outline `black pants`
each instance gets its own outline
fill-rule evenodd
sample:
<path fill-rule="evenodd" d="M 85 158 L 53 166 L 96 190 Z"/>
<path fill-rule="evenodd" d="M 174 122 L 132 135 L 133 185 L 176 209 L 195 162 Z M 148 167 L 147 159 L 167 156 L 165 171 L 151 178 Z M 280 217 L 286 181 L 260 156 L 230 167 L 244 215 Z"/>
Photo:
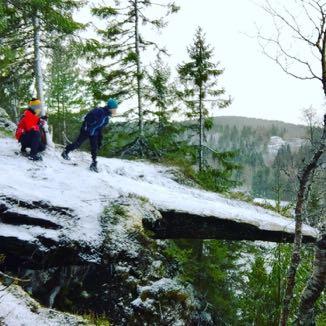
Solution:
<path fill-rule="evenodd" d="M 41 134 L 39 131 L 31 130 L 31 131 L 24 133 L 20 140 L 21 146 L 22 146 L 20 150 L 25 151 L 27 147 L 31 149 L 30 153 L 31 155 L 35 155 L 39 153 L 40 152 L 45 150 L 45 144 L 43 144 L 41 138 Z"/>
<path fill-rule="evenodd" d="M 95 163 L 97 156 L 97 152 L 101 144 L 102 135 L 98 135 L 90 136 L 87 132 L 82 129 L 81 129 L 80 133 L 76 141 L 68 145 L 65 149 L 68 153 L 80 147 L 85 140 L 89 139 L 91 147 L 91 151 L 92 159 Z"/>

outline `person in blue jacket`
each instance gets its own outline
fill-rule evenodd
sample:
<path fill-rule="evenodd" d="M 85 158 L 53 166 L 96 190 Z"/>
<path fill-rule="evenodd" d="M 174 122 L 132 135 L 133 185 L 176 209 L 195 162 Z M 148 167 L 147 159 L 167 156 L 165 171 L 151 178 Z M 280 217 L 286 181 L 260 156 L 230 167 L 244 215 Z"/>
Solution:
<path fill-rule="evenodd" d="M 89 139 L 91 147 L 92 163 L 90 169 L 95 172 L 98 172 L 97 165 L 97 150 L 101 147 L 102 143 L 102 129 L 109 123 L 109 119 L 112 115 L 113 110 L 117 109 L 119 103 L 114 99 L 110 98 L 107 102 L 106 106 L 93 109 L 85 116 L 79 135 L 75 141 L 67 146 L 62 153 L 62 157 L 67 160 L 70 160 L 68 153 L 80 147 L 85 140 Z"/>

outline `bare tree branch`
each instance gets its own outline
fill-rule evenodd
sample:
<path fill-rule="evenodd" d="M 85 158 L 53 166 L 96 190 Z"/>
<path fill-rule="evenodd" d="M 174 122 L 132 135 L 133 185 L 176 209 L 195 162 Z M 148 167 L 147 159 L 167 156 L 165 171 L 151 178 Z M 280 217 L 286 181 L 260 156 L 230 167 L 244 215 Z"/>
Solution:
<path fill-rule="evenodd" d="M 325 95 L 326 93 L 326 83 L 324 82 L 326 75 L 326 62 L 325 58 L 326 48 L 326 13 L 324 9 L 325 4 L 315 0 L 299 0 L 301 10 L 307 21 L 311 23 L 311 33 L 304 30 L 298 19 L 292 11 L 285 7 L 279 10 L 275 9 L 269 0 L 265 0 L 265 5 L 260 6 L 272 19 L 276 33 L 276 37 L 269 37 L 265 36 L 258 30 L 258 40 L 264 54 L 273 61 L 287 74 L 295 78 L 302 80 L 319 80 L 323 85 Z M 294 40 L 303 41 L 309 48 L 314 60 L 305 58 L 289 50 L 287 42 L 281 39 L 281 35 L 288 33 Z M 297 72 L 296 68 L 298 64 L 306 70 L 307 74 Z M 314 72 L 316 63 L 321 64 L 321 73 Z M 268 48 L 269 44 L 276 49 L 276 53 Z M 295 67 L 291 67 L 294 63 L 297 64 Z M 318 57 L 315 53 L 319 53 Z M 314 18 L 315 15 L 319 17 Z"/>

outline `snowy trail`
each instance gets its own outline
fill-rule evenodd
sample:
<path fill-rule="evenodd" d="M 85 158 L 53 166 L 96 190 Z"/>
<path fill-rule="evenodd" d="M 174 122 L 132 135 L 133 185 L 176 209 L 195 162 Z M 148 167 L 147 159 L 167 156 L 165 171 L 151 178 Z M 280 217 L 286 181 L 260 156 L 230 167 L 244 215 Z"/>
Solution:
<path fill-rule="evenodd" d="M 101 228 L 99 218 L 108 202 L 122 196 L 133 194 L 148 198 L 150 202 L 160 210 L 173 210 L 198 216 L 199 222 L 201 216 L 211 216 L 254 225 L 263 230 L 278 231 L 293 233 L 294 229 L 293 221 L 268 210 L 240 201 L 227 199 L 218 194 L 193 188 L 180 184 L 175 181 L 170 168 L 143 162 L 115 159 L 99 158 L 100 173 L 96 174 L 89 171 L 90 158 L 89 154 L 82 152 L 71 153 L 72 162 L 77 162 L 78 166 L 68 163 L 61 158 L 59 151 L 49 151 L 45 154 L 43 162 L 31 162 L 14 154 L 18 147 L 17 143 L 12 139 L 4 138 L 0 140 L 0 195 L 11 196 L 26 201 L 44 201 L 60 207 L 69 207 L 77 218 L 71 220 L 67 218 L 66 229 L 57 232 L 66 232 L 69 228 L 71 239 L 82 240 L 93 243 L 100 243 Z M 314 237 L 318 235 L 317 230 L 304 224 L 303 234 Z M 62 223 L 62 216 L 52 215 L 49 219 L 55 222 Z M 0 225 L 0 231 L 4 226 Z"/>

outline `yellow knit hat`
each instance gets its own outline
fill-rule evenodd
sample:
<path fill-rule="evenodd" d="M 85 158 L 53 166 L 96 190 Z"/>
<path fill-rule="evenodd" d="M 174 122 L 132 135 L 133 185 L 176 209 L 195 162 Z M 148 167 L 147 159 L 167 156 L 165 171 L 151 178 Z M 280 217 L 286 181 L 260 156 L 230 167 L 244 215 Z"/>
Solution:
<path fill-rule="evenodd" d="M 41 101 L 39 99 L 35 99 L 33 98 L 30 102 L 29 100 L 28 107 L 34 111 L 37 110 L 41 109 L 42 105 L 41 106 Z"/>

